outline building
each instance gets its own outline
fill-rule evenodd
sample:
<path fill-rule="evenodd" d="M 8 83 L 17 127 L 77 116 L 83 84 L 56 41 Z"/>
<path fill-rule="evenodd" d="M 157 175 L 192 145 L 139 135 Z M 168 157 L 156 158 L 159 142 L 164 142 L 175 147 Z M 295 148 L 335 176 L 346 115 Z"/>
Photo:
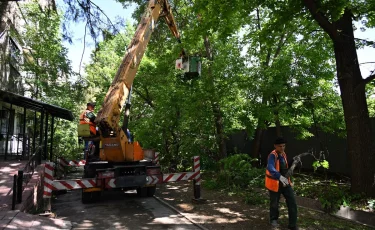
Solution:
<path fill-rule="evenodd" d="M 21 33 L 26 23 L 21 11 L 20 5 L 33 1 L 31 0 L 24 0 L 22 1 L 0 1 L 0 14 L 1 18 L 0 29 L 0 159 L 29 158 L 33 156 L 38 150 L 43 149 L 41 157 L 45 159 L 52 156 L 53 130 L 54 122 L 55 118 L 60 118 L 68 120 L 73 120 L 73 114 L 68 110 L 33 99 L 26 92 L 27 87 L 24 80 L 27 73 L 22 72 L 22 65 L 26 56 L 30 52 L 25 43 L 19 40 L 17 35 Z M 40 7 L 53 7 L 55 10 L 55 4 L 54 0 L 39 0 Z M 49 143 L 50 149 L 47 149 Z"/>

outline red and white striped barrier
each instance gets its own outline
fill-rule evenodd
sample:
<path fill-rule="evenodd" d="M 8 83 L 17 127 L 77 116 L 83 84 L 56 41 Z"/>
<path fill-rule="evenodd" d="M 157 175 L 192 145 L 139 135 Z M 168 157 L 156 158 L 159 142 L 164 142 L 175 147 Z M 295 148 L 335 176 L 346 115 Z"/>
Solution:
<path fill-rule="evenodd" d="M 172 173 L 168 174 L 164 174 L 162 180 L 156 176 L 148 176 L 147 179 L 147 183 L 148 185 L 155 184 L 171 182 L 182 181 L 191 180 L 195 180 L 196 185 L 200 185 L 201 180 L 200 175 L 200 157 L 198 156 L 194 156 L 193 159 L 194 164 L 193 165 L 193 172 Z"/>
<path fill-rule="evenodd" d="M 152 176 L 147 176 L 146 181 L 147 181 L 147 185 L 158 184 L 162 183 L 162 179 L 161 178 L 157 176 L 151 175 Z"/>
<path fill-rule="evenodd" d="M 83 166 L 87 163 L 86 162 L 85 160 L 67 160 L 63 158 L 58 158 L 57 161 L 57 168 L 56 175 L 57 179 L 61 179 L 64 178 L 66 173 L 65 168 L 68 167 L 76 167 Z"/>
<path fill-rule="evenodd" d="M 58 161 L 60 166 L 66 167 L 67 166 L 72 166 L 74 167 L 83 166 L 87 163 L 86 162 L 85 160 L 66 160 L 63 158 L 59 158 Z"/>
<path fill-rule="evenodd" d="M 156 165 L 159 165 L 159 152 L 155 152 L 154 159 L 155 160 L 153 160 Z"/>
<path fill-rule="evenodd" d="M 85 188 L 89 188 L 96 187 L 96 179 L 85 179 L 63 180 L 54 180 L 54 163 L 52 162 L 47 162 L 45 163 L 44 176 L 44 187 L 43 198 L 51 198 L 52 194 L 52 191 L 61 190 L 68 190 Z"/>
<path fill-rule="evenodd" d="M 52 186 L 53 182 L 54 162 L 47 162 L 45 163 L 44 174 L 44 185 L 43 198 L 51 198 L 52 194 L 52 191 L 54 187 Z"/>
<path fill-rule="evenodd" d="M 107 180 L 106 187 L 109 188 L 116 188 L 116 179 L 114 178 L 110 178 L 112 179 Z"/>
<path fill-rule="evenodd" d="M 85 188 L 89 188 L 96 187 L 96 179 L 75 179 L 73 180 L 57 180 L 53 181 L 53 190 L 69 190 Z"/>
<path fill-rule="evenodd" d="M 194 163 L 193 164 L 193 168 L 195 169 L 193 169 L 196 175 L 194 179 L 195 179 L 195 183 L 196 185 L 200 185 L 201 184 L 200 169 L 200 157 L 198 156 L 194 156 L 193 159 Z"/>
<path fill-rule="evenodd" d="M 49 207 L 45 210 L 50 210 L 50 199 L 52 196 L 52 191 L 61 190 L 83 189 L 87 188 L 91 188 L 101 186 L 97 184 L 97 179 L 90 178 L 84 179 L 62 180 L 54 180 L 54 168 L 55 164 L 52 162 L 46 162 L 44 172 L 44 185 L 43 198 L 49 199 Z M 172 173 L 168 174 L 155 173 L 155 175 L 152 175 L 153 173 L 146 178 L 146 184 L 149 185 L 159 184 L 178 181 L 193 180 L 194 184 L 194 195 L 196 199 L 200 199 L 200 185 L 201 181 L 200 172 L 200 156 L 193 156 L 193 172 Z M 114 178 L 114 172 L 104 172 L 99 174 L 98 178 L 100 183 L 104 183 L 106 188 L 116 188 L 116 178 Z M 77 166 L 84 165 L 86 161 L 67 161 L 63 159 L 59 159 L 58 167 L 60 170 L 67 166 Z M 159 154 L 155 152 L 155 157 L 154 161 L 158 163 L 158 158 Z M 104 179 L 104 181 L 100 182 L 100 179 Z"/>
<path fill-rule="evenodd" d="M 177 173 L 165 174 L 163 176 L 163 183 L 172 182 L 180 181 L 191 180 L 196 179 L 197 175 L 197 173 L 195 172 L 185 172 L 181 173 Z"/>

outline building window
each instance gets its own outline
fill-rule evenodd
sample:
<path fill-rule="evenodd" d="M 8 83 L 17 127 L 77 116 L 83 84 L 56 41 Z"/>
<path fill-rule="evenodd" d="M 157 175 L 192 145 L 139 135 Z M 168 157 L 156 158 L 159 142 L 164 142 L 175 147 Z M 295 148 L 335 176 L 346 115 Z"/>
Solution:
<path fill-rule="evenodd" d="M 0 110 L 0 130 L 1 134 L 5 135 L 9 133 L 11 136 L 14 132 L 14 124 L 15 114 L 15 110 Z"/>
<path fill-rule="evenodd" d="M 8 85 L 8 90 L 9 90 L 13 92 L 20 93 L 18 94 L 22 93 L 22 81 L 20 73 L 18 72 L 16 68 L 13 67 L 13 65 L 10 65 L 10 69 Z"/>
<path fill-rule="evenodd" d="M 15 116 L 16 121 L 15 130 L 14 134 L 22 134 L 23 132 L 23 122 L 24 124 L 23 118 L 23 114 L 19 113 L 16 113 L 16 118 Z"/>
<path fill-rule="evenodd" d="M 0 110 L 0 134 L 2 135 L 6 135 L 8 131 L 8 127 L 9 111 L 7 110 Z M 0 139 L 2 139 L 1 137 L 4 137 L 0 135 Z"/>
<path fill-rule="evenodd" d="M 22 58 L 21 51 L 17 45 L 17 44 L 10 36 L 9 40 L 10 58 L 10 63 L 18 70 L 20 64 L 22 64 Z"/>

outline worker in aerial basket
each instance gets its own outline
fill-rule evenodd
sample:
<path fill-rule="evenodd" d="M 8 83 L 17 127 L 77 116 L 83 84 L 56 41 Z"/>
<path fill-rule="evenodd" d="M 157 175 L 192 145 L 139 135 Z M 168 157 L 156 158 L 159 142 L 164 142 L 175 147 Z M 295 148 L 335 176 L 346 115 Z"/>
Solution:
<path fill-rule="evenodd" d="M 89 124 L 90 131 L 90 135 L 92 136 L 96 136 L 97 131 L 95 122 L 96 116 L 94 113 L 94 111 L 96 103 L 94 102 L 88 102 L 87 105 L 86 109 L 80 114 L 79 121 L 80 124 Z M 85 141 L 84 152 L 84 159 L 86 159 L 86 153 L 91 142 L 92 141 Z"/>
<path fill-rule="evenodd" d="M 94 136 L 96 135 L 96 126 L 95 122 L 96 116 L 93 111 L 94 111 L 96 103 L 94 102 L 88 102 L 87 105 L 86 109 L 82 112 L 79 118 L 80 125 L 81 124 L 89 124 L 90 128 L 90 134 Z"/>
<path fill-rule="evenodd" d="M 286 178 L 286 174 L 288 170 L 288 166 L 287 157 L 285 153 L 286 142 L 282 137 L 275 139 L 274 146 L 274 150 L 269 154 L 267 164 L 265 182 L 265 187 L 269 190 L 270 200 L 270 224 L 274 227 L 278 226 L 277 222 L 279 217 L 279 202 L 281 194 L 284 196 L 287 204 L 288 210 L 289 223 L 288 228 L 293 230 L 298 229 L 297 224 L 297 207 L 293 189 L 291 184 L 290 178 Z"/>

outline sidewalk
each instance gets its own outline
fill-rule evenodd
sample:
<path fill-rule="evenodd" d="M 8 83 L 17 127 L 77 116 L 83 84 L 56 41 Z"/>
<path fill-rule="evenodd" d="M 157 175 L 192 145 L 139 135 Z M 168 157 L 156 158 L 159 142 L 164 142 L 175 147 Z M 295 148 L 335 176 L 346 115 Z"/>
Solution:
<path fill-rule="evenodd" d="M 0 161 L 0 230 L 21 229 L 39 230 L 46 229 L 71 229 L 72 225 L 69 221 L 65 221 L 60 219 L 53 219 L 37 215 L 34 215 L 22 212 L 19 210 L 12 210 L 13 180 L 14 175 L 18 173 L 18 169 L 19 170 L 23 169 L 27 161 L 11 160 L 13 161 Z M 30 199 L 27 199 L 27 196 L 32 196 L 32 190 L 28 190 L 23 193 L 22 203 L 16 205 L 16 209 L 20 209 L 22 207 L 28 207 L 29 205 L 24 202 L 30 202 Z M 28 184 L 28 187 L 32 187 L 35 185 Z M 32 180 L 29 183 L 36 183 Z"/>
<path fill-rule="evenodd" d="M 0 207 L 0 211 L 7 211 L 11 210 L 12 206 L 13 184 L 13 176 L 19 172 L 17 171 L 23 169 L 27 161 L 9 160 L 11 161 L 0 161 L 0 202 L 1 206 Z"/>

